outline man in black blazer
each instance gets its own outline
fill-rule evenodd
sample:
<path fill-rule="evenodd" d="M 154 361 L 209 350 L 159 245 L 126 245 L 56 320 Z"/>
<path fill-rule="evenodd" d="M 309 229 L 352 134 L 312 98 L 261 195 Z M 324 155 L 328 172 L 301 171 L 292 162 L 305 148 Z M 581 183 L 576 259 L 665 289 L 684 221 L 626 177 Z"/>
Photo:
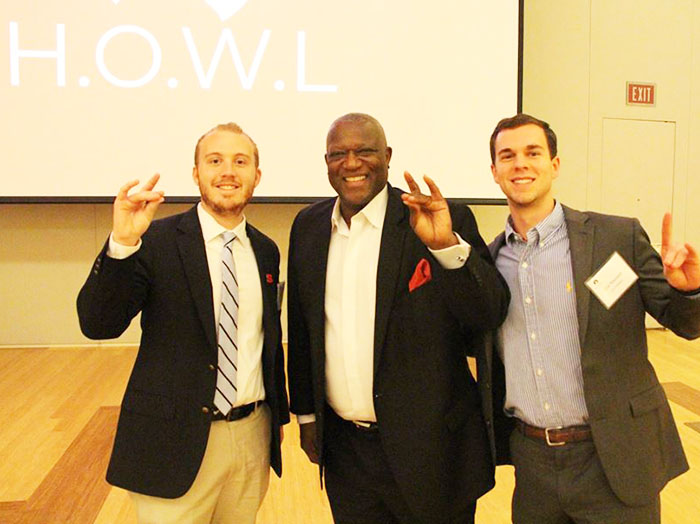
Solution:
<path fill-rule="evenodd" d="M 491 137 L 492 173 L 508 199 L 510 214 L 506 229 L 490 246 L 497 266 L 509 284 L 512 297 L 508 316 L 494 341 L 505 362 L 507 383 L 506 409 L 518 422 L 511 438 L 511 454 L 515 466 L 516 486 L 513 501 L 513 522 L 527 524 L 580 522 L 599 523 L 651 523 L 660 521 L 659 493 L 663 486 L 688 468 L 668 402 L 648 358 L 645 325 L 646 312 L 680 336 L 691 339 L 700 335 L 700 260 L 692 246 L 672 243 L 670 214 L 663 219 L 661 257 L 656 253 L 638 220 L 570 209 L 554 200 L 551 183 L 559 174 L 556 136 L 547 123 L 523 113 L 499 122 Z"/>
<path fill-rule="evenodd" d="M 289 267 L 289 370 L 291 409 L 299 417 L 302 446 L 312 462 L 319 463 L 336 523 L 433 523 L 472 522 L 477 498 L 493 487 L 495 454 L 489 373 L 479 383 L 485 394 L 483 398 L 466 362 L 467 348 L 481 332 L 499 325 L 507 309 L 508 293 L 491 260 L 468 207 L 448 205 L 433 182 L 426 177 L 431 196 L 420 195 L 417 184 L 406 174 L 412 195 L 403 194 L 386 183 L 391 152 L 380 124 L 369 115 L 353 113 L 338 118 L 328 131 L 326 156 L 329 180 L 339 196 L 304 208 L 294 220 L 290 240 Z"/>
<path fill-rule="evenodd" d="M 279 251 L 272 241 L 246 222 L 243 211 L 260 179 L 257 145 L 235 124 L 223 124 L 205 133 L 196 144 L 193 178 L 199 187 L 202 202 L 187 212 L 151 222 L 157 208 L 163 200 L 163 192 L 153 190 L 159 175 L 152 177 L 139 192 L 128 194 L 138 181 L 131 181 L 122 187 L 114 202 L 113 230 L 78 297 L 78 311 L 82 333 L 93 339 L 115 338 L 121 334 L 140 311 L 142 336 L 136 361 L 124 395 L 107 481 L 130 491 L 140 522 L 167 523 L 192 522 L 253 522 L 268 485 L 270 465 L 280 476 L 282 425 L 289 421 L 278 305 Z M 225 272 L 231 270 L 238 283 L 228 292 L 237 305 L 237 312 L 223 311 Z M 227 312 L 236 328 L 224 328 Z M 236 236 L 228 244 L 222 238 L 230 231 Z M 233 344 L 220 342 L 230 331 Z"/>

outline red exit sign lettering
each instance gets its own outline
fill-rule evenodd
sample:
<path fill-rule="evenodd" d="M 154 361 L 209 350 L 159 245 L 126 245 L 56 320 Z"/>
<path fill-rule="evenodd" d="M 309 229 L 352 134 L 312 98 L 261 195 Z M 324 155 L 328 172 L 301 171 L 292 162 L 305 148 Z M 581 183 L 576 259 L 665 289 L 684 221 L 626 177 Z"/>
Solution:
<path fill-rule="evenodd" d="M 655 84 L 634 82 L 627 82 L 627 105 L 639 105 L 654 106 L 656 101 Z"/>

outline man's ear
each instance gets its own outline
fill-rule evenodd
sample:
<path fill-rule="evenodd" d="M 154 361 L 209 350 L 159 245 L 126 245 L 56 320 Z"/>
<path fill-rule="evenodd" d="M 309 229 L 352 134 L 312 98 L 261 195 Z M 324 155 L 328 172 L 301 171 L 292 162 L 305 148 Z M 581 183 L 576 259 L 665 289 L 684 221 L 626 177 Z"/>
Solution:
<path fill-rule="evenodd" d="M 556 179 L 559 175 L 560 162 L 560 158 L 561 157 L 557 156 L 552 159 L 551 159 L 553 170 L 553 179 Z"/>

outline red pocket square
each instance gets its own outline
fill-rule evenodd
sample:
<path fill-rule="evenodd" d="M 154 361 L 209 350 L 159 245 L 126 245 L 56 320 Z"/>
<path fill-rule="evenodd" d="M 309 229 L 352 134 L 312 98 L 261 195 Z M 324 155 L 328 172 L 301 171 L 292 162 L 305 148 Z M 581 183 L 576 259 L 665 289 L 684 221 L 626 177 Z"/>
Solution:
<path fill-rule="evenodd" d="M 413 292 L 414 290 L 430 281 L 432 279 L 430 265 L 428 261 L 424 258 L 419 261 L 413 274 L 409 282 L 409 292 Z"/>

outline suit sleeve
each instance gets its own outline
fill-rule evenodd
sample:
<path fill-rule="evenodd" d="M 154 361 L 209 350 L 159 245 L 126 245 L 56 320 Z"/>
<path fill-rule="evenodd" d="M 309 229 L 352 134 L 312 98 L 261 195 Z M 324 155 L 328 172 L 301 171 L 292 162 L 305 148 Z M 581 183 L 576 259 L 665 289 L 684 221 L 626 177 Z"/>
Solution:
<path fill-rule="evenodd" d="M 139 313 L 147 296 L 150 283 L 149 271 L 144 261 L 145 245 L 135 254 L 121 260 L 111 258 L 106 254 L 107 245 L 106 243 L 93 265 L 90 273 L 77 298 L 77 309 L 81 330 L 85 336 L 91 339 L 109 339 L 118 337 L 126 330 L 134 316 Z"/>
<path fill-rule="evenodd" d="M 453 228 L 471 247 L 471 252 L 464 266 L 460 269 L 448 270 L 438 267 L 437 271 L 440 276 L 439 282 L 446 297 L 448 306 L 456 317 L 460 319 L 465 329 L 479 331 L 496 329 L 504 320 L 507 313 L 510 296 L 506 283 L 495 268 L 487 247 L 480 235 L 474 216 L 468 206 L 450 206 Z"/>
<path fill-rule="evenodd" d="M 300 299 L 299 265 L 303 263 L 299 243 L 302 236 L 299 232 L 300 227 L 298 217 L 294 222 L 290 236 L 288 268 L 288 371 L 290 398 L 290 411 L 298 415 L 314 414 L 313 381 L 309 331 L 302 310 Z M 323 296 L 317 298 L 323 301 Z"/>
<path fill-rule="evenodd" d="M 636 269 L 639 277 L 639 284 L 646 311 L 664 326 L 671 330 L 677 335 L 687 339 L 694 339 L 700 336 L 700 300 L 690 298 L 670 286 L 666 280 L 663 271 L 663 265 L 660 257 L 656 250 L 651 246 L 648 236 L 637 219 L 633 219 L 634 252 Z"/>

